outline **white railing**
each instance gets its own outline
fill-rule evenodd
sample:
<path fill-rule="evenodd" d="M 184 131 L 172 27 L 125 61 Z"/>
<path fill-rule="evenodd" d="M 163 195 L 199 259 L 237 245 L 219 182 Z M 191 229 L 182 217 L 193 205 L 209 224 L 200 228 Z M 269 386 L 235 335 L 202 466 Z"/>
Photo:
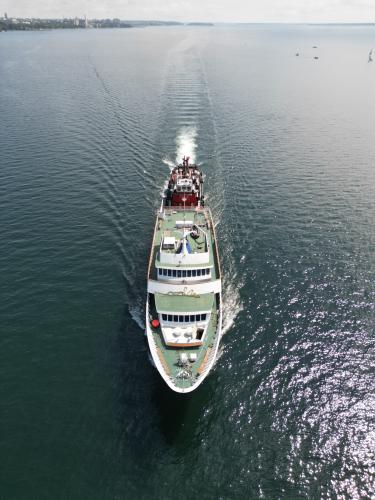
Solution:
<path fill-rule="evenodd" d="M 194 212 L 192 211 L 199 212 L 204 212 L 208 213 L 209 209 L 204 207 L 198 206 L 190 206 L 186 205 L 186 207 L 180 206 L 166 206 L 162 207 L 162 211 L 167 212 Z"/>
<path fill-rule="evenodd" d="M 151 319 L 150 310 L 150 297 L 148 297 L 147 305 L 148 307 L 147 321 L 148 321 L 146 325 L 146 335 L 147 333 L 147 329 L 150 329 L 151 334 L 147 336 L 149 341 L 150 339 L 154 350 L 156 359 L 154 359 L 155 364 L 157 363 L 161 364 L 162 368 L 163 368 L 163 372 L 167 378 L 173 382 L 174 382 L 174 377 L 170 374 L 172 373 L 167 373 L 164 367 L 162 362 L 161 362 L 158 350 L 162 353 L 160 354 L 163 355 L 162 351 L 160 349 L 157 344 L 156 340 L 155 340 L 153 331 L 150 328 L 149 323 Z M 150 355 L 153 355 L 152 351 Z"/>
<path fill-rule="evenodd" d="M 208 281 L 201 283 L 187 283 L 189 282 L 181 283 L 174 283 L 150 279 L 149 279 L 147 284 L 148 288 L 147 289 L 148 293 L 176 294 L 187 295 L 202 295 L 210 293 L 221 293 L 221 280 L 219 279 L 212 281 Z"/>
<path fill-rule="evenodd" d="M 221 301 L 220 303 L 220 308 L 216 312 L 216 322 L 215 337 L 214 342 L 209 355 L 206 361 L 204 368 L 200 374 L 193 383 L 192 387 L 196 385 L 197 382 L 201 383 L 211 369 L 217 355 L 218 347 L 221 337 L 222 320 L 221 313 Z M 157 359 L 153 360 L 163 368 L 163 378 L 170 380 L 176 390 L 178 378 L 171 373 L 167 373 L 159 356 L 158 350 L 163 354 L 158 346 L 153 333 L 151 329 L 151 335 L 148 335 L 149 340 L 151 340 L 152 346 L 151 352 L 153 350 Z M 147 309 L 148 309 L 147 319 L 149 324 L 150 318 L 150 297 L 148 297 Z M 191 388 L 187 388 L 186 392 L 190 392 Z M 147 324 L 146 328 L 149 328 L 149 325 Z M 183 389 L 179 392 L 185 392 Z"/>
<path fill-rule="evenodd" d="M 217 354 L 218 346 L 219 343 L 221 338 L 221 311 L 220 308 L 217 312 L 217 320 L 214 345 L 213 344 L 212 350 L 206 361 L 206 364 L 200 375 L 200 377 L 204 377 L 208 371 L 212 368 L 212 363 Z M 219 332 L 217 331 L 220 330 Z"/>

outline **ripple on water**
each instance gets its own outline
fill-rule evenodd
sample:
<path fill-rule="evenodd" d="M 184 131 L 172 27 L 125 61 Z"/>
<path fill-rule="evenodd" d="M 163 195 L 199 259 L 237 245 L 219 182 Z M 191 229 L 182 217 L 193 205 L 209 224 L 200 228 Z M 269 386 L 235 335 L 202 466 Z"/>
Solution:
<path fill-rule="evenodd" d="M 375 146 L 372 135 L 374 127 L 373 67 L 363 62 L 374 27 L 206 27 L 178 27 L 123 30 L 86 30 L 3 34 L 0 40 L 1 169 L 0 174 L 1 243 L 0 260 L 1 316 L 0 385 L 2 441 L 1 456 L 4 496 L 40 495 L 59 496 L 143 497 L 172 498 L 182 475 L 185 482 L 179 496 L 238 498 L 372 498 L 374 489 L 374 297 Z M 168 391 L 147 359 L 143 330 L 148 251 L 161 190 L 172 164 L 186 153 L 197 160 L 206 175 L 206 194 L 216 225 L 223 272 L 224 333 L 220 354 L 214 370 L 197 392 L 183 399 Z M 320 40 L 321 59 L 294 58 L 295 47 L 312 46 Z"/>

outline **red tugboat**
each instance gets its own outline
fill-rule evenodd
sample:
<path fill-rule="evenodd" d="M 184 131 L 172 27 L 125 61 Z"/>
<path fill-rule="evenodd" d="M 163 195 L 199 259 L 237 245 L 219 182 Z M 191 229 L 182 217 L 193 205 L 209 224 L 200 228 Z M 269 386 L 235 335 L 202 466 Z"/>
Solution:
<path fill-rule="evenodd" d="M 198 206 L 204 207 L 203 182 L 203 175 L 196 164 L 189 164 L 190 157 L 183 156 L 183 163 L 175 166 L 171 172 L 166 193 L 165 206 L 179 206 L 181 207 Z"/>

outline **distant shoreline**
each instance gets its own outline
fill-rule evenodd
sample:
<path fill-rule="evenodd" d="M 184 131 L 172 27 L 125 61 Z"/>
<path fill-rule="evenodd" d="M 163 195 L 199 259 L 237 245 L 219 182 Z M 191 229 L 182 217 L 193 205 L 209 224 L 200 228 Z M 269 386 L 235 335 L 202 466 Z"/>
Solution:
<path fill-rule="evenodd" d="M 119 28 L 123 29 L 139 27 L 178 26 L 214 26 L 214 23 L 202 22 L 193 22 L 185 23 L 174 21 L 148 21 L 138 20 L 134 21 L 115 19 L 99 19 L 75 18 L 53 19 L 25 18 L 6 18 L 0 18 L 0 32 L 11 31 L 39 31 L 61 29 L 98 29 Z"/>
<path fill-rule="evenodd" d="M 0 18 L 0 32 L 17 31 L 44 31 L 70 29 L 70 30 L 95 29 L 112 29 L 116 28 L 120 29 L 150 27 L 223 27 L 236 26 L 240 27 L 253 26 L 291 26 L 324 27 L 375 27 L 375 22 L 274 22 L 189 22 L 167 21 L 156 21 L 108 19 L 90 19 L 90 20 L 79 18 L 49 19 L 29 18 Z"/>

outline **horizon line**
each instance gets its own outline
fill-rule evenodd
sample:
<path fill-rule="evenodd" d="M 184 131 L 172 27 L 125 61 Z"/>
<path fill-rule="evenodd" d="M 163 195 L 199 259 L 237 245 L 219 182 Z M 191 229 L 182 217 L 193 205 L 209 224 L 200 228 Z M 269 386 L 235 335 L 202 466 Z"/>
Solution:
<path fill-rule="evenodd" d="M 11 16 L 7 15 L 7 20 L 16 19 L 36 19 L 45 20 L 68 19 L 83 19 L 87 18 L 88 21 L 93 20 L 115 20 L 134 22 L 151 22 L 174 23 L 183 25 L 190 23 L 200 23 L 218 25 L 223 24 L 250 25 L 259 24 L 282 25 L 286 24 L 301 25 L 340 25 L 344 24 L 351 25 L 374 25 L 375 21 L 298 21 L 222 21 L 200 20 L 189 20 L 179 21 L 172 19 L 148 19 L 132 18 L 110 17 L 89 17 L 85 14 L 80 16 L 47 17 L 29 16 Z M 4 19 L 4 15 L 3 17 L 0 19 Z"/>

